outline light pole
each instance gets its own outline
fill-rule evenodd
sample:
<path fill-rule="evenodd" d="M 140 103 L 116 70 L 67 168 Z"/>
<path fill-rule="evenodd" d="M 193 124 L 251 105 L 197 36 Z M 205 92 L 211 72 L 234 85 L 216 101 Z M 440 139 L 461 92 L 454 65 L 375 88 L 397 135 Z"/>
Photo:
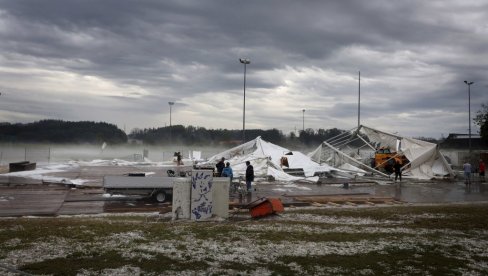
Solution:
<path fill-rule="evenodd" d="M 168 102 L 168 103 L 170 107 L 170 127 L 169 131 L 170 135 L 170 145 L 172 142 L 172 107 L 174 104 L 174 102 Z"/>
<path fill-rule="evenodd" d="M 471 144 L 471 120 L 470 103 L 470 86 L 475 83 L 473 81 L 469 82 L 465 80 L 464 82 L 467 86 L 468 84 L 468 106 L 469 128 L 469 153 L 471 154 L 472 149 Z"/>
<path fill-rule="evenodd" d="M 360 123 L 360 103 L 361 95 L 360 91 L 361 93 L 360 86 L 360 72 L 359 70 L 358 77 L 358 129 L 359 131 Z"/>
<path fill-rule="evenodd" d="M 304 128 L 305 130 L 304 125 L 304 119 L 305 109 L 302 110 L 303 114 L 302 119 L 303 120 L 302 125 L 302 130 L 304 133 Z"/>
<path fill-rule="evenodd" d="M 358 124 L 357 133 L 359 136 L 360 120 L 360 106 L 361 94 L 360 75 L 360 71 L 358 71 Z M 360 152 L 359 146 L 358 149 L 358 156 Z"/>
<path fill-rule="evenodd" d="M 245 105 L 246 87 L 246 65 L 249 64 L 250 64 L 250 59 L 246 58 L 241 58 L 239 59 L 240 63 L 244 64 L 244 82 L 243 107 L 243 144 L 245 141 Z"/>

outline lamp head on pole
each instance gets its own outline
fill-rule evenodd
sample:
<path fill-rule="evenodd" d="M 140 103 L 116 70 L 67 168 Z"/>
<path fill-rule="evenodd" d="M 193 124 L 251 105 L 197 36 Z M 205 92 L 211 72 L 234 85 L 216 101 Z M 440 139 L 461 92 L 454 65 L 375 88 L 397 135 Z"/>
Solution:
<path fill-rule="evenodd" d="M 470 81 L 472 82 L 469 82 L 465 80 L 464 83 L 468 85 L 468 86 L 474 84 L 474 82 Z"/>
<path fill-rule="evenodd" d="M 169 105 L 172 106 L 174 105 L 174 102 L 168 102 Z"/>
<path fill-rule="evenodd" d="M 239 58 L 240 63 L 245 64 L 250 64 L 250 59 L 246 58 Z"/>

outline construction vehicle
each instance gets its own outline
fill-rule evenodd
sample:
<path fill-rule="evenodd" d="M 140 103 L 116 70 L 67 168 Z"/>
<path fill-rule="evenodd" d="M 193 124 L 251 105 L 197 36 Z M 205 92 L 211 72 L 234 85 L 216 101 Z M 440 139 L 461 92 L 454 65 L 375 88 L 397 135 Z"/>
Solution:
<path fill-rule="evenodd" d="M 374 162 L 374 166 L 371 166 L 378 170 L 383 170 L 390 174 L 394 172 L 393 165 L 394 167 L 395 162 L 399 162 L 402 166 L 408 163 L 408 159 L 402 154 L 397 152 L 392 151 L 388 148 L 384 147 L 380 147 L 375 151 Z"/>

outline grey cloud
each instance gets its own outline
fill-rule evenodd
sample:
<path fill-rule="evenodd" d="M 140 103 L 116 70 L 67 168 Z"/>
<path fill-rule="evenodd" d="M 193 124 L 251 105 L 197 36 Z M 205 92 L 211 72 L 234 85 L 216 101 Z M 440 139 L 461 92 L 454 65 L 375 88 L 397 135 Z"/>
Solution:
<path fill-rule="evenodd" d="M 288 88 L 282 98 L 269 100 L 265 102 L 280 101 L 287 104 L 287 110 L 299 105 L 310 111 L 310 127 L 321 127 L 321 120 L 348 120 L 354 126 L 356 85 L 355 80 L 358 69 L 364 73 L 364 103 L 361 108 L 365 118 L 380 113 L 391 115 L 408 112 L 417 114 L 438 109 L 453 113 L 453 120 L 465 109 L 462 96 L 464 78 L 471 78 L 478 83 L 473 109 L 487 98 L 480 93 L 486 78 L 487 66 L 475 57 L 486 57 L 487 24 L 476 19 L 487 18 L 488 3 L 481 1 L 468 4 L 445 1 L 309 1 L 305 2 L 287 1 L 114 1 L 75 0 L 41 1 L 18 0 L 14 1 L 0 1 L 0 20 L 6 28 L 0 28 L 0 68 L 38 68 L 68 72 L 82 76 L 95 76 L 117 84 L 125 95 L 105 96 L 103 102 L 114 102 L 104 113 L 111 119 L 110 108 L 117 114 L 127 108 L 130 112 L 154 117 L 163 116 L 168 112 L 167 102 L 188 99 L 213 93 L 229 95 L 235 103 L 228 102 L 234 109 L 239 107 L 242 100 L 243 70 L 238 57 L 249 57 L 247 86 L 251 95 L 267 99 L 267 95 L 259 92 Z M 287 72 L 289 67 L 293 70 L 315 68 L 324 70 L 323 75 L 333 71 L 337 76 L 350 78 L 352 83 L 314 75 L 293 79 L 295 87 L 290 88 L 286 78 L 270 77 L 274 71 Z M 264 127 L 285 126 L 297 118 L 271 106 L 265 115 L 255 109 L 256 121 Z M 60 117 L 71 116 L 55 102 L 39 102 L 57 111 Z M 333 100 L 333 108 L 313 108 L 306 106 Z M 297 102 L 293 90 L 308 94 Z M 191 104 L 181 101 L 181 110 L 190 108 Z M 0 70 L 0 81 L 11 74 Z M 201 99 L 211 106 L 216 104 L 214 99 Z M 440 85 L 426 84 L 431 78 L 445 78 L 432 80 Z M 200 116 L 209 116 L 207 111 L 201 109 Z M 434 136 L 439 135 L 431 129 L 425 129 Z M 351 54 L 350 49 L 366 51 Z M 249 105 L 249 115 L 253 114 L 253 106 Z M 81 106 L 79 117 L 84 117 Z M 380 106 L 371 105 L 379 100 Z M 60 100 L 68 96 L 60 94 Z"/>

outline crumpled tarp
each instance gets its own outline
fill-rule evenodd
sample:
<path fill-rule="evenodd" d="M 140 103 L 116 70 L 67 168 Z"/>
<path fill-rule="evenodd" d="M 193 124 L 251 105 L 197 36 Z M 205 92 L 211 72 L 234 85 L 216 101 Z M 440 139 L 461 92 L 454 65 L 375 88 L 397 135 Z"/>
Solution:
<path fill-rule="evenodd" d="M 275 179 L 281 181 L 293 181 L 306 179 L 314 182 L 318 181 L 318 177 L 313 177 L 317 173 L 325 173 L 333 171 L 337 169 L 327 165 L 321 165 L 313 161 L 307 156 L 302 153 L 295 151 L 291 151 L 287 149 L 263 140 L 260 136 L 255 139 L 210 157 L 207 162 L 199 163 L 202 165 L 213 165 L 220 161 L 223 156 L 227 160 L 225 161 L 230 163 L 234 173 L 234 177 L 239 176 L 244 176 L 246 169 L 245 161 L 250 161 L 254 168 L 255 177 L 264 177 L 271 176 Z M 286 174 L 280 164 L 281 157 L 287 157 L 289 169 L 303 169 L 306 177 L 299 177 Z"/>

